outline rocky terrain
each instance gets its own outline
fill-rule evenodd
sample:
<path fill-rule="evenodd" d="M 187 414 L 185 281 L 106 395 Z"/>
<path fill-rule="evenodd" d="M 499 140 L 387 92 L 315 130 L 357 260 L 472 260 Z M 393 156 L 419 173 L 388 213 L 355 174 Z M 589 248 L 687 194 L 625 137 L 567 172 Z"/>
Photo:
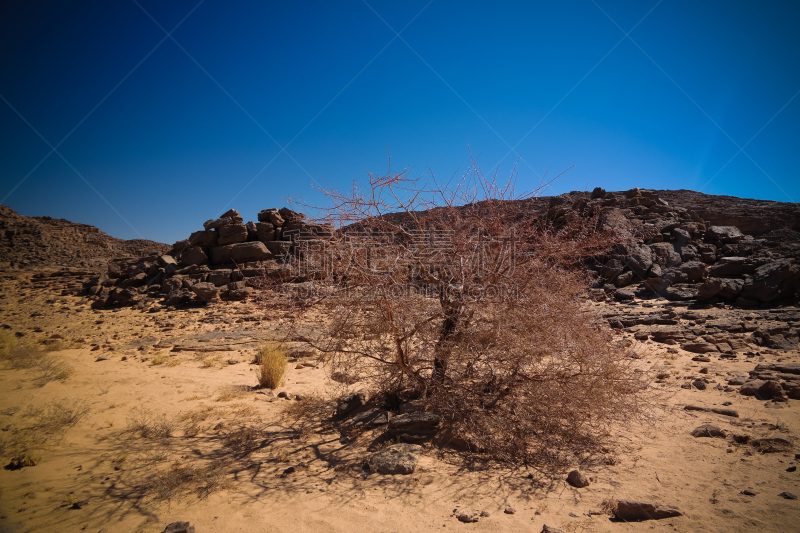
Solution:
<path fill-rule="evenodd" d="M 294 530 L 301 531 L 413 531 L 454 528 L 494 531 L 794 531 L 800 517 L 797 439 L 800 435 L 800 399 L 798 205 L 709 196 L 689 191 L 595 191 L 530 200 L 530 212 L 560 225 L 570 218 L 598 214 L 605 225 L 643 238 L 588 266 L 597 275 L 586 301 L 636 353 L 636 368 L 653 376 L 653 387 L 662 393 L 652 425 L 631 425 L 615 430 L 619 446 L 562 472 L 467 464 L 451 456 L 435 416 L 418 410 L 413 398 L 393 407 L 377 404 L 356 384 L 343 396 L 344 378 L 328 374 L 319 356 L 301 345 L 290 345 L 290 369 L 275 393 L 254 386 L 258 346 L 280 334 L 290 314 L 264 309 L 251 300 L 259 280 L 292 283 L 305 280 L 292 266 L 298 239 L 329 237 L 333 228 L 309 223 L 287 208 L 262 210 L 256 223 L 246 223 L 234 209 L 176 244 L 121 257 L 109 252 L 102 271 L 91 272 L 72 262 L 46 268 L 5 268 L 0 274 L 0 333 L 48 351 L 36 367 L 5 362 L 0 371 L 0 439 L 31 433 L 52 441 L 52 433 L 37 433 L 58 406 L 82 406 L 87 414 L 64 432 L 58 446 L 41 445 L 31 463 L 9 463 L 0 473 L 0 526 L 21 531 L 59 530 L 180 531 Z M 60 363 L 74 370 L 62 380 L 51 377 Z"/>
<path fill-rule="evenodd" d="M 166 245 L 147 240 L 122 240 L 109 236 L 92 226 L 49 217 L 29 217 L 20 215 L 7 206 L 0 205 L 0 266 L 21 268 L 66 267 L 82 270 L 100 271 L 105 270 L 110 259 L 121 257 L 137 258 L 154 253 L 165 253 L 170 247 Z"/>

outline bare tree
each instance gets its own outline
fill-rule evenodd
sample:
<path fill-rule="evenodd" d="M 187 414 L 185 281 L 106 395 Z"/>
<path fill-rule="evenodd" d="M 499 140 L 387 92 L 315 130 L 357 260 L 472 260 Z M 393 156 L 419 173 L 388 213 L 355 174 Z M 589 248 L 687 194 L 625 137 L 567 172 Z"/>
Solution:
<path fill-rule="evenodd" d="M 422 397 L 426 408 L 440 416 L 448 434 L 457 442 L 511 462 L 561 461 L 570 455 L 597 450 L 613 423 L 643 415 L 648 384 L 643 374 L 634 372 L 631 354 L 612 337 L 584 296 L 590 280 L 583 262 L 607 251 L 627 238 L 600 229 L 599 218 L 575 216 L 559 229 L 531 216 L 528 201 L 538 191 L 516 194 L 513 179 L 500 183 L 495 176 L 485 177 L 474 163 L 468 173 L 455 183 L 430 185 L 403 172 L 372 176 L 363 190 L 354 185 L 349 193 L 325 190 L 332 205 L 324 210 L 325 220 L 339 229 L 328 241 L 306 240 L 295 243 L 298 274 L 321 281 L 299 286 L 314 293 L 289 292 L 300 321 L 312 318 L 318 326 L 297 336 L 328 355 L 333 375 L 343 381 L 359 381 L 398 401 Z"/>

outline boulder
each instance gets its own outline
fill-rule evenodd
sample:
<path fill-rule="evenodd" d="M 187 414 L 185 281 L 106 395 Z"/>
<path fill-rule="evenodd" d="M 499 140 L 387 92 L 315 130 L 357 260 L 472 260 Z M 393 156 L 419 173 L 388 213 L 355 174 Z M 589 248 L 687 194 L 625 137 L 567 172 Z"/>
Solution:
<path fill-rule="evenodd" d="M 192 285 L 191 289 L 198 297 L 198 298 L 207 303 L 218 300 L 219 298 L 219 289 L 212 283 L 202 282 Z"/>
<path fill-rule="evenodd" d="M 700 261 L 690 261 L 682 264 L 679 268 L 679 270 L 687 275 L 688 281 L 693 283 L 702 280 L 706 271 L 706 264 Z"/>
<path fill-rule="evenodd" d="M 247 240 L 248 230 L 244 224 L 229 224 L 219 228 L 218 246 L 221 246 L 238 243 L 242 243 Z"/>
<path fill-rule="evenodd" d="M 386 447 L 374 455 L 369 460 L 370 470 L 383 474 L 393 475 L 400 474 L 407 475 L 413 473 L 419 458 L 423 451 L 423 446 L 412 444 L 401 443 Z"/>
<path fill-rule="evenodd" d="M 762 380 L 748 380 L 741 386 L 740 393 L 747 396 L 755 396 L 759 390 L 766 382 Z"/>
<path fill-rule="evenodd" d="M 263 242 L 274 241 L 276 237 L 275 227 L 272 223 L 266 222 L 260 222 L 255 224 L 258 238 L 258 240 Z"/>
<path fill-rule="evenodd" d="M 181 263 L 188 265 L 204 265 L 208 263 L 208 257 L 201 246 L 192 246 L 183 253 L 180 258 Z"/>
<path fill-rule="evenodd" d="M 368 394 L 364 391 L 356 391 L 340 398 L 337 402 L 337 408 L 334 417 L 340 419 L 347 416 L 365 405 L 368 400 Z"/>
<path fill-rule="evenodd" d="M 759 265 L 756 261 L 745 257 L 737 257 L 724 257 L 719 259 L 714 265 L 710 266 L 708 272 L 710 277 L 720 277 L 724 278 L 731 277 L 738 277 L 748 274 L 752 274 Z"/>
<path fill-rule="evenodd" d="M 211 263 L 216 264 L 229 264 L 234 263 L 238 264 L 251 261 L 259 261 L 271 259 L 272 255 L 263 242 L 256 241 L 254 242 L 245 242 L 210 248 Z"/>
<path fill-rule="evenodd" d="M 170 292 L 164 299 L 163 304 L 166 306 L 170 306 L 177 307 L 182 305 L 190 301 L 193 293 L 187 289 L 178 289 Z"/>
<path fill-rule="evenodd" d="M 636 274 L 642 279 L 644 279 L 653 262 L 653 255 L 650 248 L 646 245 L 642 244 L 631 244 L 623 247 L 625 258 L 623 261 Z"/>
<path fill-rule="evenodd" d="M 789 259 L 778 259 L 757 268 L 752 276 L 746 279 L 740 294 L 742 298 L 765 302 L 769 302 L 774 300 L 792 298 L 800 289 L 800 266 Z"/>
<path fill-rule="evenodd" d="M 281 227 L 285 221 L 277 209 L 273 208 L 269 209 L 265 209 L 258 213 L 258 222 L 264 222 L 270 223 L 276 227 Z"/>
<path fill-rule="evenodd" d="M 566 480 L 571 486 L 579 488 L 583 488 L 589 485 L 589 481 L 586 476 L 577 470 L 572 470 L 568 475 Z"/>
<path fill-rule="evenodd" d="M 608 280 L 612 280 L 624 272 L 624 264 L 619 259 L 613 258 L 605 263 L 600 269 L 600 275 Z"/>
<path fill-rule="evenodd" d="M 279 210 L 279 213 L 284 220 L 288 222 L 289 221 L 301 221 L 305 219 L 305 215 L 301 213 L 292 210 L 284 207 Z"/>
<path fill-rule="evenodd" d="M 410 442 L 421 442 L 432 438 L 439 430 L 441 421 L 439 416 L 433 413 L 427 412 L 413 412 L 395 416 L 389 421 L 388 428 L 389 433 L 396 437 L 401 441 Z"/>
<path fill-rule="evenodd" d="M 735 226 L 711 226 L 706 232 L 705 237 L 712 242 L 719 242 L 725 244 L 734 244 L 739 242 L 745 238 L 741 231 Z"/>
<path fill-rule="evenodd" d="M 206 231 L 196 231 L 191 234 L 188 240 L 191 245 L 205 247 L 216 246 L 219 235 L 219 232 L 204 230 Z"/>
<path fill-rule="evenodd" d="M 671 301 L 685 301 L 697 299 L 698 290 L 695 286 L 684 284 L 674 284 L 667 288 L 664 292 L 666 298 Z"/>

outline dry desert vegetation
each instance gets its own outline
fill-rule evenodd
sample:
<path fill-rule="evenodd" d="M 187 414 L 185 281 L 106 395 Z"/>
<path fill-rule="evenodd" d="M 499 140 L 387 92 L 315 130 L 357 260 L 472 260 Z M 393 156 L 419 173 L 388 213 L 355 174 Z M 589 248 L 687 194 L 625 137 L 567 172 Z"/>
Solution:
<path fill-rule="evenodd" d="M 161 246 L 93 270 L 97 261 L 69 266 L 16 258 L 0 271 L 0 488 L 0 531 L 349 531 L 412 532 L 429 530 L 609 532 L 668 531 L 796 531 L 800 513 L 796 439 L 800 436 L 800 377 L 797 234 L 787 223 L 777 228 L 763 207 L 740 206 L 736 220 L 716 225 L 700 207 L 681 208 L 650 191 L 576 193 L 538 203 L 515 197 L 493 185 L 474 203 L 455 193 L 437 204 L 397 205 L 391 189 L 409 184 L 404 175 L 372 180 L 373 196 L 338 197 L 338 228 L 352 223 L 370 247 L 294 217 L 291 210 L 271 210 L 250 228 L 231 214 L 171 248 Z M 291 222 L 325 240 L 327 264 L 314 263 L 313 249 L 279 235 Z M 446 248 L 433 249 L 412 240 L 420 234 L 448 235 Z M 264 251 L 271 256 L 226 265 L 213 259 Z M 302 279 L 287 279 L 288 256 L 304 259 Z M 484 291 L 504 281 L 516 291 L 502 299 Z M 7 251 L 24 235 L 6 221 Z M 340 276 L 345 261 L 365 267 Z M 502 239 L 513 223 L 518 240 Z M 289 243 L 281 257 L 273 242 Z M 477 241 L 483 256 L 473 263 Z"/>

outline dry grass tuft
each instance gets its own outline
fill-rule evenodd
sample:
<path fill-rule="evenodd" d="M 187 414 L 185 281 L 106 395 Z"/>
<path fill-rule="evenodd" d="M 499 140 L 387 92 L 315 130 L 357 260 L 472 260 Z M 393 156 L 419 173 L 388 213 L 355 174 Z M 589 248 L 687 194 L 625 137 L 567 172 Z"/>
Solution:
<path fill-rule="evenodd" d="M 218 396 L 217 401 L 227 402 L 228 401 L 239 399 L 247 395 L 251 391 L 250 387 L 243 385 L 230 385 L 221 388 Z"/>
<path fill-rule="evenodd" d="M 173 419 L 169 418 L 164 414 L 156 415 L 146 409 L 133 408 L 128 418 L 128 427 L 127 431 L 132 434 L 148 439 L 166 438 L 171 437 L 175 429 L 175 423 Z"/>
<path fill-rule="evenodd" d="M 204 467 L 197 467 L 193 465 L 184 465 L 178 462 L 173 463 L 168 470 L 159 472 L 152 476 L 148 492 L 155 500 L 171 500 L 183 493 L 194 493 L 199 497 L 204 498 L 217 491 L 226 488 L 230 483 L 225 477 L 230 461 L 215 461 Z"/>
<path fill-rule="evenodd" d="M 267 342 L 260 346 L 256 360 L 259 365 L 257 373 L 258 384 L 263 388 L 275 389 L 279 386 L 288 364 L 285 347 L 282 344 L 274 342 Z"/>

